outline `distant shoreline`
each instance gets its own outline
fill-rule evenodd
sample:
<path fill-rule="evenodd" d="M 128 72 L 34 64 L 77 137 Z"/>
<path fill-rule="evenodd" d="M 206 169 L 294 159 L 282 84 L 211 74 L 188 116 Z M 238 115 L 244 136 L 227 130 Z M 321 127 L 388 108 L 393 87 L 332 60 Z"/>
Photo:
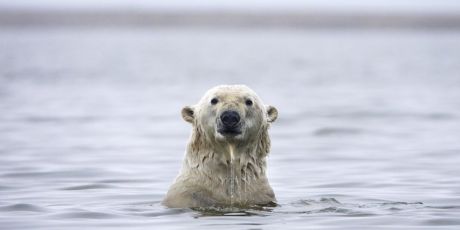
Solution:
<path fill-rule="evenodd" d="M 456 30 L 460 29 L 460 14 L 423 13 L 395 13 L 383 12 L 379 13 L 347 12 L 269 12 L 215 11 L 140 11 L 133 10 L 125 11 L 104 11 L 96 10 L 92 11 L 34 10 L 16 10 L 0 9 L 0 27 L 118 27 L 194 27 L 229 28 L 293 28 L 298 29 L 321 28 L 356 28 L 383 29 L 387 28 L 406 29 L 451 29 Z"/>

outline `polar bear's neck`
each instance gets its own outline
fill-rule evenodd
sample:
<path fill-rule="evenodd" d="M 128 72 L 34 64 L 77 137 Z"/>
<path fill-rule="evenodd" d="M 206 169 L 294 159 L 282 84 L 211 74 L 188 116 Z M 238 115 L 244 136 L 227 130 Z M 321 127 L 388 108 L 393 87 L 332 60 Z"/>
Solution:
<path fill-rule="evenodd" d="M 258 152 L 257 144 L 248 144 L 250 145 L 229 147 L 223 146 L 213 146 L 216 148 L 208 148 L 202 149 L 198 152 L 194 152 L 190 146 L 187 150 L 186 158 L 184 164 L 184 170 L 191 170 L 208 176 L 212 179 L 222 180 L 227 177 L 228 177 L 230 170 L 234 170 L 237 178 L 247 177 L 253 180 L 261 178 L 265 178 L 266 161 L 266 157 Z"/>
<path fill-rule="evenodd" d="M 251 200 L 257 203 L 262 203 L 275 200 L 272 189 L 269 185 L 266 173 L 266 151 L 269 146 L 269 142 L 262 142 L 256 139 L 254 142 L 238 144 L 234 146 L 233 151 L 225 144 L 218 144 L 202 145 L 198 149 L 193 144 L 193 140 L 189 143 L 181 174 L 178 179 L 192 187 L 201 186 L 207 191 L 212 191 L 212 197 L 218 200 L 226 202 L 229 204 L 244 204 Z M 260 143 L 265 143 L 261 147 Z"/>

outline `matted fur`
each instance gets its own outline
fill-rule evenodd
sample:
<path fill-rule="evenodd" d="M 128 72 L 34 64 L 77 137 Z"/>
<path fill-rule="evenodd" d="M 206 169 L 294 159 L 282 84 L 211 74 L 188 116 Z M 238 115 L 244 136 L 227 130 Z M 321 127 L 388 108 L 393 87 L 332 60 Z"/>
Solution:
<path fill-rule="evenodd" d="M 166 195 L 163 204 L 169 207 L 201 207 L 234 205 L 243 206 L 276 202 L 275 196 L 266 176 L 266 158 L 270 150 L 270 139 L 268 133 L 270 125 L 277 117 L 277 110 L 271 106 L 265 106 L 255 92 L 245 86 L 239 85 L 213 87 L 205 94 L 198 104 L 185 107 L 182 111 L 182 117 L 193 125 L 192 132 L 187 147 L 182 169 Z M 243 133 L 235 138 L 222 137 L 216 130 L 216 124 L 221 112 L 229 109 L 239 112 L 241 118 Z M 219 98 L 219 104 L 215 105 L 210 104 L 211 98 Z M 253 105 L 249 106 L 244 103 L 248 99 L 253 100 Z M 233 159 L 231 157 L 230 146 L 234 146 Z M 233 180 L 231 175 L 233 169 Z"/>

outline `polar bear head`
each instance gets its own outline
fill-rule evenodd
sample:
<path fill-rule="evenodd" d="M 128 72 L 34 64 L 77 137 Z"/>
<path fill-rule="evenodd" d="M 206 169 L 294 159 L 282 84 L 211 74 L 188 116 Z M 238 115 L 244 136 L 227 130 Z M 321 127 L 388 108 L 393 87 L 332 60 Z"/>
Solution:
<path fill-rule="evenodd" d="M 264 151 L 268 153 L 269 141 L 267 131 L 270 123 L 275 121 L 278 115 L 277 109 L 272 106 L 265 105 L 254 91 L 243 85 L 222 85 L 212 88 L 207 91 L 198 104 L 191 106 L 187 106 L 182 109 L 182 116 L 184 120 L 193 124 L 194 128 L 192 135 L 192 146 L 198 147 L 220 144 L 230 143 L 238 145 L 243 145 L 258 142 L 263 145 Z"/>

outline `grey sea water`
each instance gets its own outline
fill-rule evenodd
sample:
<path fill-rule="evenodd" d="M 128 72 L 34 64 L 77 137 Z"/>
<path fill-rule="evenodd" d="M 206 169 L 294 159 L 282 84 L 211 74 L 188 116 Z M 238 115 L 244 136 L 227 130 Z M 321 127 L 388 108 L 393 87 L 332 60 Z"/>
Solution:
<path fill-rule="evenodd" d="M 0 229 L 217 229 L 314 229 L 425 228 L 458 228 L 460 223 L 460 33 L 455 31 L 292 30 L 274 29 L 72 29 L 1 29 L 0 34 Z M 258 92 L 265 102 L 279 108 L 279 119 L 271 127 L 272 149 L 269 158 L 269 178 L 280 205 L 254 210 L 208 210 L 168 209 L 159 204 L 180 167 L 191 126 L 180 118 L 181 107 L 195 103 L 207 89 L 218 84 L 246 84 Z"/>

